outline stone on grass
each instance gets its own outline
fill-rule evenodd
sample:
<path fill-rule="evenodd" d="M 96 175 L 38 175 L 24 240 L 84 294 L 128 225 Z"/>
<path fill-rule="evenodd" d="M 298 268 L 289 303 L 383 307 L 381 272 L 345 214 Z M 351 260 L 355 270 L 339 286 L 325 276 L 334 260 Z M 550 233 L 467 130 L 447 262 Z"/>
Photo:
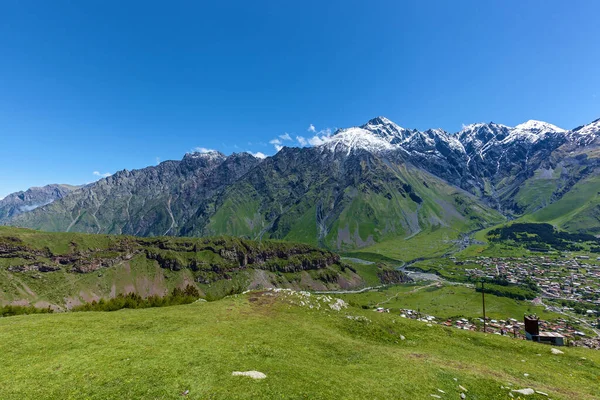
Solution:
<path fill-rule="evenodd" d="M 464 387 L 462 385 L 458 385 L 459 389 L 460 389 L 464 392 L 468 392 L 468 390 Z"/>
<path fill-rule="evenodd" d="M 465 393 L 461 393 L 460 396 L 460 398 L 464 400 L 465 398 L 466 400 L 466 396 Z"/>
<path fill-rule="evenodd" d="M 558 349 L 554 348 L 552 348 L 551 351 L 551 353 L 556 355 L 563 354 L 564 354 L 564 352 Z"/>
<path fill-rule="evenodd" d="M 535 394 L 535 393 L 534 389 L 529 388 L 525 388 L 525 389 L 512 390 L 512 392 L 524 395 L 531 395 Z"/>
<path fill-rule="evenodd" d="M 244 372 L 238 371 L 234 371 L 233 373 L 232 371 L 232 376 L 246 376 L 250 377 L 254 379 L 264 379 L 267 377 L 264 373 L 257 371 L 242 371 Z"/>
<path fill-rule="evenodd" d="M 435 394 L 431 394 L 430 396 L 436 398 L 441 399 L 441 397 Z"/>

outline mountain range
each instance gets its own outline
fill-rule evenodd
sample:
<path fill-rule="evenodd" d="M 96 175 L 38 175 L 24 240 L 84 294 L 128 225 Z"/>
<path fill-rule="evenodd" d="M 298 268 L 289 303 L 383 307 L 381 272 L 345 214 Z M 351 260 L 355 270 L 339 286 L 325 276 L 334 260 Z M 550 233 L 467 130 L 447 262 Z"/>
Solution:
<path fill-rule="evenodd" d="M 360 126 L 339 130 L 315 147 L 284 147 L 273 156 L 262 159 L 247 153 L 225 155 L 215 151 L 187 153 L 181 161 L 166 161 L 158 165 L 132 171 L 123 170 L 84 187 L 51 186 L 44 190 L 52 195 L 21 204 L 15 201 L 27 197 L 24 193 L 11 195 L 0 202 L 0 223 L 52 231 L 70 231 L 154 236 L 163 235 L 183 236 L 232 235 L 254 239 L 266 238 L 299 241 L 338 250 L 348 250 L 411 237 L 420 233 L 444 230 L 458 235 L 516 218 L 552 223 L 566 230 L 600 233 L 600 119 L 569 131 L 545 122 L 531 120 L 513 127 L 491 122 L 467 125 L 459 132 L 451 134 L 440 129 L 421 131 L 403 128 L 384 117 L 377 117 Z"/>

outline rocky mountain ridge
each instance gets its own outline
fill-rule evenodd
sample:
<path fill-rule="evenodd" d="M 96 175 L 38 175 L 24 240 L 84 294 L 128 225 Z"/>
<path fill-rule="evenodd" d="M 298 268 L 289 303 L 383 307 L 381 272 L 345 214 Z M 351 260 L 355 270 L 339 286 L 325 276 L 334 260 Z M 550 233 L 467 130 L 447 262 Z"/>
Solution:
<path fill-rule="evenodd" d="M 121 171 L 43 207 L 10 219 L 9 224 L 55 231 L 79 231 L 97 233 L 119 233 L 143 236 L 232 234 L 253 239 L 270 238 L 301 241 L 340 250 L 367 246 L 397 237 L 409 237 L 420 232 L 442 228 L 465 232 L 510 218 L 537 211 L 557 201 L 584 180 L 599 175 L 598 140 L 600 136 L 600 119 L 569 132 L 545 122 L 531 120 L 514 127 L 489 122 L 469 125 L 453 135 L 439 129 L 421 131 L 403 128 L 384 117 L 377 117 L 360 126 L 339 130 L 317 147 L 285 148 L 264 160 L 245 153 L 226 156 L 216 151 L 188 153 L 181 161 L 167 161 L 156 166 L 134 171 Z M 541 185 L 544 191 L 535 199 Z M 600 230 L 600 221 L 593 229 Z"/>

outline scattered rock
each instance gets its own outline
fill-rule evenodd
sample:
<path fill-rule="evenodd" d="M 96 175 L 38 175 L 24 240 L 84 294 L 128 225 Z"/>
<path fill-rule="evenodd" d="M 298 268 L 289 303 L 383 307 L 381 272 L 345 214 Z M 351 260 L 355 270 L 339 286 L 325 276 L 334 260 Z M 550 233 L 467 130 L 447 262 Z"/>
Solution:
<path fill-rule="evenodd" d="M 529 374 L 528 373 L 524 373 L 525 378 L 526 377 L 529 377 Z"/>
<path fill-rule="evenodd" d="M 187 396 L 189 394 L 189 390 L 186 390 L 180 394 L 183 396 Z"/>
<path fill-rule="evenodd" d="M 554 348 L 552 348 L 551 351 L 551 353 L 556 355 L 563 354 L 564 354 L 564 352 L 558 349 Z"/>
<path fill-rule="evenodd" d="M 468 390 L 464 387 L 461 385 L 457 386 L 464 392 L 468 392 Z"/>
<path fill-rule="evenodd" d="M 246 376 L 250 377 L 254 379 L 264 379 L 267 377 L 264 373 L 257 371 L 246 371 L 242 372 L 238 371 L 234 371 L 233 373 L 232 371 L 232 376 Z"/>
<path fill-rule="evenodd" d="M 538 391 L 536 390 L 535 392 L 540 395 L 548 397 L 548 394 L 544 392 Z"/>
<path fill-rule="evenodd" d="M 407 339 L 404 337 L 406 336 L 401 335 L 400 334 L 400 339 L 403 340 Z"/>
<path fill-rule="evenodd" d="M 337 311 L 339 311 L 344 308 L 347 308 L 348 305 L 344 301 L 340 299 L 336 299 L 334 303 L 329 304 L 329 307 L 334 310 Z"/>
<path fill-rule="evenodd" d="M 464 400 L 465 398 L 466 400 L 466 396 L 465 393 L 461 393 L 460 396 L 460 398 Z"/>
<path fill-rule="evenodd" d="M 438 390 L 438 392 L 442 393 L 446 393 L 446 392 L 440 389 L 436 389 Z"/>
<path fill-rule="evenodd" d="M 432 394 L 429 396 L 440 399 L 442 398 L 440 396 L 435 394 Z"/>
<path fill-rule="evenodd" d="M 512 392 L 524 395 L 531 395 L 535 394 L 535 391 L 533 389 L 529 388 L 525 388 L 525 389 L 512 390 Z"/>
<path fill-rule="evenodd" d="M 427 325 L 428 327 L 432 327 L 433 325 L 429 323 Z"/>

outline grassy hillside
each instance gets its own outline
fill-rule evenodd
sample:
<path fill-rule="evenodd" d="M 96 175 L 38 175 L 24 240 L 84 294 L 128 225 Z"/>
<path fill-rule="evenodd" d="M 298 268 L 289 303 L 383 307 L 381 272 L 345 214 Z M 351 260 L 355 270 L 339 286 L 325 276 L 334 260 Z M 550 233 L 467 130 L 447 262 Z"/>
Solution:
<path fill-rule="evenodd" d="M 249 288 L 280 287 L 321 290 L 362 287 L 368 283 L 361 275 L 366 268 L 343 263 L 337 254 L 307 245 L 273 241 L 260 242 L 228 237 L 206 238 L 150 238 L 72 233 L 48 233 L 23 229 L 0 227 L 0 304 L 33 305 L 40 307 L 70 307 L 102 298 L 112 298 L 119 294 L 136 293 L 142 296 L 162 296 L 177 288 L 184 288 L 188 285 L 195 286 L 203 297 L 218 298 L 227 294 L 241 292 Z M 364 275 L 371 279 L 372 271 L 365 271 Z"/>
<path fill-rule="evenodd" d="M 183 230 L 184 234 L 197 236 L 227 234 L 253 238 L 267 238 L 307 243 L 338 251 L 347 251 L 403 240 L 423 232 L 447 230 L 456 237 L 459 233 L 481 228 L 505 220 L 499 213 L 485 206 L 475 197 L 422 170 L 402 161 L 386 159 L 367 154 L 357 154 L 345 157 L 295 149 L 284 149 L 283 154 L 267 160 L 237 182 L 224 190 L 211 204 L 206 206 Z"/>
<path fill-rule="evenodd" d="M 551 399 L 596 399 L 598 394 L 600 352 L 576 348 L 563 348 L 564 354 L 552 355 L 548 346 L 491 335 L 480 334 L 403 319 L 393 314 L 381 314 L 350 307 L 336 311 L 330 307 L 336 300 L 283 293 L 256 292 L 212 302 L 153 309 L 23 316 L 0 319 L 0 350 L 3 376 L 11 378 L 0 380 L 0 399 L 97 399 L 120 398 L 161 399 L 254 399 L 258 398 L 363 399 L 424 399 L 434 395 L 444 398 L 458 398 L 462 391 L 468 399 L 507 399 L 510 389 L 532 388 L 548 394 Z M 266 373 L 266 380 L 256 380 L 242 376 L 232 376 L 232 372 L 251 370 Z M 530 399 L 545 399 L 544 395 L 532 395 Z"/>
<path fill-rule="evenodd" d="M 524 218 L 533 222 L 548 222 L 570 231 L 578 231 L 596 233 L 600 233 L 600 176 L 590 176 L 575 184 L 572 189 L 561 198 L 548 206 Z"/>

